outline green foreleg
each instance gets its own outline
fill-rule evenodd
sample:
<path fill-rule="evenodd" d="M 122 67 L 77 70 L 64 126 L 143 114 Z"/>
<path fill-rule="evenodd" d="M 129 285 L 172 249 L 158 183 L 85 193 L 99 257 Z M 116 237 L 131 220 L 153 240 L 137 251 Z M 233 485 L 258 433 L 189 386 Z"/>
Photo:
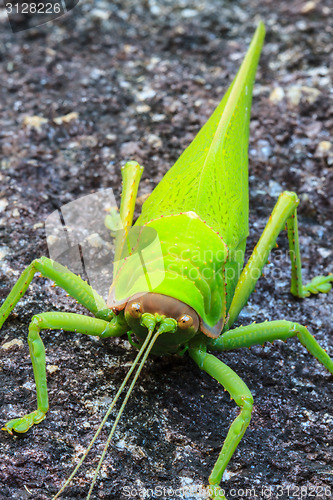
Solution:
<path fill-rule="evenodd" d="M 251 393 L 246 385 L 234 371 L 214 356 L 200 349 L 195 349 L 191 348 L 189 353 L 193 360 L 197 363 L 199 367 L 217 380 L 229 393 L 231 397 L 241 409 L 240 413 L 233 422 L 229 430 L 221 451 L 209 478 L 209 483 L 216 492 L 211 496 L 216 500 L 225 498 L 224 493 L 218 491 L 218 486 L 222 478 L 224 472 L 246 429 L 250 422 L 253 403 L 253 399 Z"/>
<path fill-rule="evenodd" d="M 92 287 L 79 277 L 60 264 L 46 257 L 42 257 L 33 261 L 23 272 L 0 309 L 0 328 L 19 300 L 25 293 L 36 272 L 40 272 L 43 276 L 52 280 L 58 286 L 62 287 L 70 295 L 83 305 L 90 311 L 95 314 L 106 310 L 106 304 L 102 297 L 92 289 Z M 105 319 L 111 319 L 113 313 L 109 310 L 105 316 L 109 315 L 110 318 L 105 317 Z"/>
<path fill-rule="evenodd" d="M 296 209 L 299 203 L 296 193 L 285 191 L 280 196 L 259 241 L 254 250 L 248 262 L 241 273 L 229 311 L 229 319 L 227 324 L 224 329 L 225 331 L 229 329 L 235 321 L 253 291 L 258 280 L 262 273 L 263 268 L 267 262 L 270 252 L 276 244 L 276 239 L 287 223 L 291 263 L 291 293 L 296 296 L 303 298 L 313 293 L 324 292 L 328 292 L 331 288 L 330 282 L 333 282 L 333 275 L 325 276 L 317 276 L 306 286 L 302 286 L 301 267 L 301 261 L 298 238 L 297 217 Z"/>
<path fill-rule="evenodd" d="M 326 367 L 329 372 L 333 374 L 333 361 L 304 326 L 290 321 L 281 320 L 277 321 L 266 322 L 258 324 L 254 323 L 250 325 L 233 329 L 226 332 L 218 338 L 210 341 L 208 345 L 209 349 L 220 351 L 224 351 L 244 347 L 249 347 L 258 344 L 262 344 L 267 341 L 272 342 L 275 340 L 286 340 L 296 335 L 304 347 L 320 362 Z"/>
<path fill-rule="evenodd" d="M 79 333 L 103 337 L 116 336 L 120 335 L 124 333 L 124 329 L 120 327 L 114 319 L 111 323 L 103 320 L 71 313 L 49 312 L 36 315 L 33 317 L 29 327 L 28 342 L 32 362 L 37 394 L 37 410 L 22 417 L 11 420 L 6 424 L 3 430 L 7 430 L 11 435 L 13 431 L 20 433 L 26 432 L 33 424 L 37 424 L 43 420 L 48 409 L 48 400 L 46 376 L 45 348 L 39 334 L 42 329 L 74 331 Z"/>

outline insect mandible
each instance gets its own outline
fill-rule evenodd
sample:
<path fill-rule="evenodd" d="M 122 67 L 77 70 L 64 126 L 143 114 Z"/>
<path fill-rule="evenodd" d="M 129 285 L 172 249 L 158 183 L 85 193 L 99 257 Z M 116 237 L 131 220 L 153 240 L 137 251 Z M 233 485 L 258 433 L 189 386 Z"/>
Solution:
<path fill-rule="evenodd" d="M 304 326 L 294 322 L 282 320 L 231 328 L 255 287 L 279 233 L 287 225 L 291 262 L 291 293 L 300 299 L 319 292 L 326 293 L 331 289 L 332 275 L 315 277 L 307 286 L 302 284 L 300 255 L 296 214 L 299 201 L 296 193 L 284 191 L 280 196 L 258 243 L 244 268 L 244 257 L 248 228 L 248 162 L 247 157 L 250 111 L 254 78 L 265 33 L 264 25 L 260 22 L 243 62 L 233 82 L 213 114 L 189 146 L 144 203 L 141 215 L 132 228 L 135 199 L 143 168 L 133 160 L 122 167 L 123 189 L 120 211 L 121 230 L 117 232 L 115 253 L 114 278 L 107 302 L 77 275 L 46 257 L 37 258 L 24 271 L 0 309 L 0 328 L 27 289 L 36 272 L 52 280 L 91 312 L 94 317 L 62 312 L 48 312 L 34 315 L 29 326 L 28 340 L 37 391 L 37 410 L 5 423 L 4 431 L 22 433 L 44 419 L 49 407 L 46 381 L 45 350 L 39 332 L 46 329 L 73 331 L 102 338 L 115 337 L 130 333 L 129 339 L 139 350 L 138 354 L 86 452 L 53 500 L 59 497 L 72 479 L 97 437 L 133 373 L 133 378 L 116 418 L 94 476 L 87 498 L 89 499 L 109 443 L 131 392 L 149 354 L 164 355 L 187 353 L 199 367 L 218 381 L 229 393 L 241 411 L 232 423 L 208 480 L 213 500 L 226 499 L 223 489 L 219 487 L 224 472 L 250 422 L 253 403 L 251 392 L 235 372 L 210 352 L 232 350 L 279 339 L 284 340 L 296 336 L 311 354 L 333 374 L 333 362 Z M 147 232 L 157 236 L 158 246 L 144 244 Z M 142 264 L 142 249 L 147 250 Z"/>

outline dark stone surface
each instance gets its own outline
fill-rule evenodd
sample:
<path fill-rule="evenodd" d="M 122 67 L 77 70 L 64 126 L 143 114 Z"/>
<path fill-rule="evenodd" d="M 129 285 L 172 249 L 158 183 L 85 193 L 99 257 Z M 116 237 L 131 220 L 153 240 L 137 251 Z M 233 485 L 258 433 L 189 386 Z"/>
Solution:
<path fill-rule="evenodd" d="M 12 35 L 2 10 L 1 23 L 1 131 L 2 159 L 0 175 L 1 297 L 6 297 L 19 274 L 33 259 L 47 253 L 43 221 L 57 207 L 102 188 L 111 187 L 120 195 L 120 166 L 131 156 L 146 166 L 138 195 L 149 193 L 204 123 L 234 76 L 260 17 L 266 24 L 267 34 L 254 93 L 250 145 L 250 251 L 258 239 L 281 189 L 295 190 L 300 195 L 299 224 L 305 280 L 319 273 L 332 272 L 333 204 L 333 149 L 326 149 L 332 136 L 333 114 L 330 61 L 333 48 L 330 2 L 273 1 L 128 1 L 81 2 L 71 13 L 55 22 Z M 313 490 L 323 494 L 315 498 L 329 498 L 326 488 L 332 488 L 332 376 L 295 340 L 218 355 L 242 377 L 252 391 L 255 403 L 252 421 L 230 464 L 224 485 L 230 498 L 256 498 L 249 491 L 255 487 L 258 498 L 300 498 L 311 498 Z M 143 493 L 127 496 L 123 486 L 138 488 L 204 486 L 230 424 L 238 412 L 235 404 L 215 381 L 201 373 L 187 357 L 151 359 L 144 368 L 141 379 L 121 421 L 92 498 L 101 499 L 145 498 Z M 51 499 L 91 438 L 136 353 L 124 339 L 102 341 L 73 334 L 56 332 L 44 334 L 48 364 L 60 367 L 48 376 L 50 410 L 45 420 L 24 435 L 14 438 L 2 431 L 0 463 L 0 499 Z M 36 401 L 32 370 L 26 338 L 31 315 L 48 310 L 84 311 L 45 279 L 36 279 L 1 331 L 2 344 L 17 338 L 24 343 L 8 350 L 0 349 L 1 423 L 35 409 Z M 298 301 L 289 294 L 290 267 L 286 257 L 280 262 L 272 262 L 240 318 L 240 323 L 287 318 L 306 325 L 332 357 L 332 315 L 333 293 Z M 103 444 L 101 439 L 63 499 L 84 498 Z M 24 125 L 24 118 L 36 115 L 47 120 L 38 130 Z M 58 125 L 52 119 L 77 111 L 77 119 Z M 281 250 L 288 251 L 284 233 L 277 239 Z M 261 495 L 262 487 L 271 488 L 272 494 Z M 178 498 L 175 493 L 163 495 L 169 499 Z M 148 498 L 159 498 L 157 491 Z"/>

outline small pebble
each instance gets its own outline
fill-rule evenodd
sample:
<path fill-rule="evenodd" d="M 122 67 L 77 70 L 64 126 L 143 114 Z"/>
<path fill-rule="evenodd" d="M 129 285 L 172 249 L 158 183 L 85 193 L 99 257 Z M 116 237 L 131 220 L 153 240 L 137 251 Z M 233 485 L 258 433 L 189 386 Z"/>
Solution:
<path fill-rule="evenodd" d="M 293 85 L 287 91 L 287 96 L 289 103 L 297 107 L 303 98 L 307 103 L 312 104 L 315 102 L 321 93 L 318 89 L 310 87 L 305 86 Z"/>
<path fill-rule="evenodd" d="M 187 8 L 186 8 L 181 11 L 181 16 L 186 19 L 192 18 L 198 15 L 199 13 L 198 11 L 193 9 Z"/>
<path fill-rule="evenodd" d="M 96 20 L 102 20 L 100 21 L 107 20 L 108 20 L 110 16 L 110 12 L 109 12 L 106 10 L 98 8 L 93 8 L 90 12 L 90 17 Z"/>
<path fill-rule="evenodd" d="M 282 186 L 277 182 L 272 180 L 270 180 L 269 183 L 269 192 L 270 196 L 275 198 L 279 196 L 279 195 L 283 190 Z"/>
<path fill-rule="evenodd" d="M 136 108 L 137 113 L 142 114 L 142 113 L 146 113 L 150 112 L 151 108 L 150 106 L 146 104 L 141 104 L 143 105 L 138 105 Z"/>
<path fill-rule="evenodd" d="M 11 341 L 4 343 L 1 347 L 2 349 L 7 350 L 14 346 L 18 346 L 19 347 L 23 346 L 23 341 L 19 339 L 12 339 Z"/>
<path fill-rule="evenodd" d="M 327 248 L 317 247 L 317 250 L 320 255 L 324 258 L 326 258 L 333 254 L 333 250 Z"/>
<path fill-rule="evenodd" d="M 113 143 L 117 141 L 117 135 L 113 133 L 108 133 L 106 136 L 107 141 L 111 143 Z"/>
<path fill-rule="evenodd" d="M 141 148 L 139 143 L 134 141 L 130 141 L 121 145 L 120 151 L 123 158 L 135 157 L 141 153 Z"/>
<path fill-rule="evenodd" d="M 319 143 L 316 149 L 316 153 L 315 151 L 316 156 L 327 156 L 331 149 L 333 154 L 332 143 L 329 141 L 324 140 Z"/>
<path fill-rule="evenodd" d="M 157 114 L 157 113 L 152 116 L 152 121 L 154 122 L 158 122 L 162 121 L 167 117 L 163 114 Z"/>
<path fill-rule="evenodd" d="M 6 198 L 2 198 L 1 200 L 0 198 L 0 213 L 4 211 L 8 205 L 8 202 Z"/>
<path fill-rule="evenodd" d="M 148 87 L 146 88 L 140 92 L 138 92 L 137 96 L 139 101 L 145 101 L 146 99 L 150 99 L 154 97 L 155 97 L 156 93 L 152 88 L 148 88 Z"/>
<path fill-rule="evenodd" d="M 59 366 L 55 365 L 47 365 L 46 368 L 47 372 L 51 374 L 54 373 L 59 370 Z"/>
<path fill-rule="evenodd" d="M 316 2 L 312 1 L 309 1 L 305 3 L 301 9 L 301 13 L 304 14 L 306 14 L 314 10 L 315 10 L 316 6 Z"/>
<path fill-rule="evenodd" d="M 285 97 L 285 93 L 283 88 L 281 87 L 275 87 L 271 92 L 269 98 L 270 101 L 274 103 L 280 102 Z"/>
<path fill-rule="evenodd" d="M 10 253 L 10 251 L 8 247 L 4 246 L 3 246 L 1 247 L 0 248 L 0 261 L 3 260 L 6 255 Z"/>
<path fill-rule="evenodd" d="M 29 128 L 30 129 L 34 129 L 41 133 L 42 128 L 42 125 L 47 124 L 48 120 L 42 117 L 34 115 L 35 116 L 26 116 L 23 121 L 23 125 Z"/>
<path fill-rule="evenodd" d="M 59 242 L 59 238 L 57 236 L 50 234 L 48 235 L 47 236 L 47 244 L 50 246 L 54 245 Z"/>
<path fill-rule="evenodd" d="M 73 120 L 78 118 L 78 116 L 79 116 L 77 112 L 72 112 L 65 115 L 57 117 L 55 117 L 52 121 L 58 125 L 60 125 L 64 123 L 68 123 Z"/>
<path fill-rule="evenodd" d="M 162 147 L 162 141 L 158 136 L 154 134 L 149 134 L 147 138 L 147 143 L 153 147 L 154 149 L 158 149 Z"/>
<path fill-rule="evenodd" d="M 99 248 L 103 246 L 105 242 L 104 241 L 100 236 L 98 233 L 94 233 L 90 235 L 86 239 L 89 244 L 90 245 L 95 248 Z"/>

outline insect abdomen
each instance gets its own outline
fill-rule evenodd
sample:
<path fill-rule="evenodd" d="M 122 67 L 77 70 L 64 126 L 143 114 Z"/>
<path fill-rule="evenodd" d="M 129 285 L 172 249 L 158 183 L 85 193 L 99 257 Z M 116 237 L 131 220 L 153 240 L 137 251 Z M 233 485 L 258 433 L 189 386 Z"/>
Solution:
<path fill-rule="evenodd" d="M 247 156 L 249 133 L 249 125 L 253 83 L 265 32 L 264 25 L 260 24 L 254 36 L 246 56 L 233 82 L 213 114 L 175 164 L 166 174 L 142 207 L 142 213 L 137 223 L 141 225 L 157 217 L 193 211 L 215 231 L 221 235 L 229 249 L 240 248 L 240 244 L 248 235 L 248 163 Z"/>

